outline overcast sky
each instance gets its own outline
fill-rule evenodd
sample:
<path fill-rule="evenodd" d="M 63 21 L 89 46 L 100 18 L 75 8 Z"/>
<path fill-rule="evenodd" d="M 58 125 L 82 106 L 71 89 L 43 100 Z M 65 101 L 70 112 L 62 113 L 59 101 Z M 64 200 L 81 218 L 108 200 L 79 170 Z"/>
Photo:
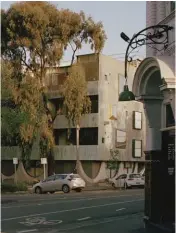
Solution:
<path fill-rule="evenodd" d="M 121 39 L 120 34 L 123 30 L 130 38 L 136 33 L 142 29 L 146 27 L 146 1 L 103 1 L 105 2 L 97 1 L 50 1 L 51 3 L 56 4 L 58 8 L 68 8 L 76 12 L 80 12 L 82 9 L 87 15 L 91 15 L 95 21 L 102 21 L 108 38 L 106 42 L 105 46 L 103 50 L 103 54 L 108 55 L 112 55 L 117 58 L 122 59 L 126 50 L 127 44 Z M 1 1 L 1 8 L 8 9 L 14 1 Z M 136 53 L 136 57 L 145 58 L 145 47 L 142 47 L 138 53 Z M 84 47 L 78 54 L 90 53 L 92 51 L 85 46 Z M 64 60 L 71 60 L 71 53 L 69 49 L 64 56 Z M 113 55 L 118 54 L 120 55 Z"/>

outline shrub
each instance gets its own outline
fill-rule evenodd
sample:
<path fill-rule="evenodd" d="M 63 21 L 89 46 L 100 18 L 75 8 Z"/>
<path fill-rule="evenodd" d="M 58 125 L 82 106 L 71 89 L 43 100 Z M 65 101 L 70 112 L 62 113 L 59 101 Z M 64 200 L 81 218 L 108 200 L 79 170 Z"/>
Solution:
<path fill-rule="evenodd" d="M 22 191 L 26 191 L 28 190 L 27 185 L 23 183 L 11 184 L 6 183 L 2 183 L 1 186 L 1 192 L 11 192 Z"/>

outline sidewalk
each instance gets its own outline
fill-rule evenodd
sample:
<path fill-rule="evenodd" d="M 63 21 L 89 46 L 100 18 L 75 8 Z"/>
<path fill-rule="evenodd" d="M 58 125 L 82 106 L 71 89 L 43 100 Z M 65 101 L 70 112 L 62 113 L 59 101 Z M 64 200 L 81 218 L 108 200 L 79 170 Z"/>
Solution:
<path fill-rule="evenodd" d="M 106 190 L 114 190 L 114 188 L 109 184 L 97 184 L 99 185 L 95 184 L 97 185 L 93 184 L 95 185 L 87 185 L 83 190 L 83 192 L 88 191 L 99 191 L 103 190 L 101 191 Z M 28 188 L 28 191 L 23 191 L 13 192 L 13 193 L 11 192 L 1 193 L 1 197 L 9 195 L 11 196 L 12 195 L 19 195 L 32 194 L 32 188 L 30 185 Z M 64 192 L 61 191 L 56 192 L 57 194 L 62 193 Z M 74 193 L 74 190 L 73 191 Z"/>

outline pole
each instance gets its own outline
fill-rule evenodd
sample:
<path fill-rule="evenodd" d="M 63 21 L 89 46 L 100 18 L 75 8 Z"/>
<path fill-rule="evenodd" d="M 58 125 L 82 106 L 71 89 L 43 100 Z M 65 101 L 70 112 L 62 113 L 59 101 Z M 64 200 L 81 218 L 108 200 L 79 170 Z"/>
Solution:
<path fill-rule="evenodd" d="M 79 125 L 77 125 L 76 130 L 76 149 L 77 153 L 76 156 L 76 168 L 78 174 L 78 168 L 79 154 L 79 131 L 80 129 Z"/>
<path fill-rule="evenodd" d="M 17 180 L 16 173 L 16 164 L 14 164 L 15 170 L 15 184 L 17 184 Z"/>
<path fill-rule="evenodd" d="M 44 179 L 46 179 L 46 173 L 45 168 L 45 164 L 43 164 L 44 168 L 43 166 L 44 170 Z"/>

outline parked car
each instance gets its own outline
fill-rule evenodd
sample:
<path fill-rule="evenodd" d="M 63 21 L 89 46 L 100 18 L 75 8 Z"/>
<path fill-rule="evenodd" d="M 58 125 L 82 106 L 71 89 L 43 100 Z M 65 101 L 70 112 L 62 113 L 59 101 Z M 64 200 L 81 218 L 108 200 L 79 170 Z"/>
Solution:
<path fill-rule="evenodd" d="M 112 184 L 113 187 L 116 188 L 122 187 L 126 188 L 139 187 L 144 187 L 145 182 L 144 178 L 139 174 L 131 173 L 129 174 L 123 174 L 116 178 Z"/>
<path fill-rule="evenodd" d="M 40 194 L 42 193 L 46 193 L 48 192 L 53 193 L 57 191 L 63 191 L 64 193 L 68 193 L 72 190 L 74 190 L 78 192 L 81 192 L 84 187 L 85 189 L 85 181 L 77 174 L 56 174 L 51 176 L 50 176 L 45 179 L 34 185 L 32 189 L 34 193 Z"/>

